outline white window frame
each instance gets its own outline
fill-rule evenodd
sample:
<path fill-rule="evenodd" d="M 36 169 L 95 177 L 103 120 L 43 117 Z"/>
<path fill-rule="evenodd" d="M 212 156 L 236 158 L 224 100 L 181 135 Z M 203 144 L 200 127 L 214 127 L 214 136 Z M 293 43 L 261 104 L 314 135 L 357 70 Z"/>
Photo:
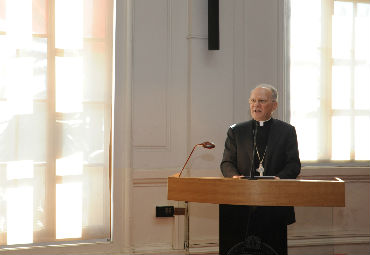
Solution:
<path fill-rule="evenodd" d="M 319 140 L 322 141 L 320 149 L 319 159 L 315 161 L 302 161 L 302 166 L 325 167 L 370 167 L 370 161 L 366 160 L 354 160 L 354 128 L 352 123 L 351 130 L 352 137 L 351 140 L 351 156 L 350 160 L 329 160 L 331 153 L 331 146 L 332 142 L 330 132 L 331 134 L 331 116 L 339 116 L 351 112 L 351 116 L 352 120 L 356 116 L 355 113 L 360 114 L 370 114 L 370 111 L 366 110 L 362 111 L 358 110 L 350 110 L 346 111 L 338 110 L 333 110 L 329 107 L 321 107 L 320 117 L 320 121 L 325 124 L 326 129 L 322 132 L 320 134 Z M 290 46 L 290 0 L 284 0 L 284 22 L 285 34 L 284 46 L 285 84 L 286 88 L 284 91 L 286 100 L 285 115 L 289 121 L 290 117 L 290 84 Z M 320 57 L 326 61 L 322 66 L 321 74 L 326 74 L 321 76 L 321 84 L 331 84 L 331 70 L 332 66 L 335 62 L 331 63 L 331 52 L 327 51 L 321 51 L 322 56 Z M 322 25 L 322 34 L 324 37 L 321 42 L 322 47 L 328 48 L 327 45 L 330 45 L 329 49 L 331 49 L 331 21 Z M 325 106 L 331 106 L 331 86 L 321 86 L 321 100 L 320 105 Z M 327 8 L 323 7 L 322 12 L 326 15 L 331 15 L 333 12 L 333 6 L 334 0 L 326 0 L 332 2 L 331 7 Z M 353 80 L 352 78 L 351 89 L 351 106 L 353 109 Z M 369 3 L 370 1 L 366 0 L 358 0 L 354 2 L 365 2 Z M 336 1 L 352 2 L 352 0 L 338 0 Z M 325 144 L 331 144 L 328 146 Z"/>
<path fill-rule="evenodd" d="M 113 56 L 115 56 L 114 63 L 114 90 L 112 130 L 112 170 L 111 203 L 111 239 L 104 242 L 88 241 L 65 242 L 22 245 L 0 249 L 0 253 L 4 255 L 15 254 L 19 255 L 48 254 L 108 254 L 131 253 L 130 240 L 130 212 L 131 172 L 131 156 L 130 152 L 131 148 L 131 86 L 132 82 L 130 72 L 132 58 L 131 54 L 132 50 L 132 5 L 133 0 L 114 1 L 114 46 Z"/>

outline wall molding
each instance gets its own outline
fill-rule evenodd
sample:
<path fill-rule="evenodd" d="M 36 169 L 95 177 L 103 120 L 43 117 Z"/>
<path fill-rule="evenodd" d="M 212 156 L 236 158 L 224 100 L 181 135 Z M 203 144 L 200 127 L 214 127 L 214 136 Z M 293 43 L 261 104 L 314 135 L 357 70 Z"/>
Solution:
<path fill-rule="evenodd" d="M 187 37 L 187 39 L 204 39 L 204 40 L 208 39 L 208 35 L 198 34 L 191 33 L 191 35 L 190 33 Z"/>
<path fill-rule="evenodd" d="M 288 237 L 288 246 L 291 247 L 315 246 L 323 246 L 338 245 L 361 244 L 370 244 L 370 235 L 359 235 L 354 233 L 352 234 L 344 234 L 322 235 L 318 235 L 318 234 L 310 236 L 300 237 Z"/>

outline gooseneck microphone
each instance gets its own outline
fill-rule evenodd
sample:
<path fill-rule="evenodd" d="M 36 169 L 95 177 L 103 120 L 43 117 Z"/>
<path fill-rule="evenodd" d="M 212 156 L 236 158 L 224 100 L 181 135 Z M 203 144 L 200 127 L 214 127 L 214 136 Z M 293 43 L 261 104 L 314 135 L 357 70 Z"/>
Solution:
<path fill-rule="evenodd" d="M 254 170 L 255 166 L 255 161 L 256 145 L 257 129 L 258 131 L 257 125 L 258 127 L 258 122 L 254 120 L 253 121 L 253 127 L 252 131 L 253 139 L 253 144 L 252 157 L 250 171 L 250 175 L 248 179 L 252 180 L 256 180 L 258 178 L 255 178 L 255 174 Z"/>
<path fill-rule="evenodd" d="M 215 145 L 212 143 L 208 141 L 198 144 L 196 144 L 193 148 L 184 165 L 181 171 L 180 172 L 178 177 L 180 177 L 184 169 L 193 153 L 196 147 L 201 146 L 204 148 L 208 149 L 212 149 L 215 148 Z"/>

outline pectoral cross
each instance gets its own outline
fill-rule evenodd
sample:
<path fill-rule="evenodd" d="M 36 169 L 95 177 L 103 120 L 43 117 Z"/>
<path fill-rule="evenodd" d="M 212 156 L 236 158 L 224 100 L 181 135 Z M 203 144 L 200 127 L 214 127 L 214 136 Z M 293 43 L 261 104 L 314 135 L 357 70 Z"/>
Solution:
<path fill-rule="evenodd" d="M 260 176 L 263 176 L 264 170 L 263 165 L 262 167 L 262 162 L 260 162 L 259 167 L 256 171 L 259 172 Z"/>

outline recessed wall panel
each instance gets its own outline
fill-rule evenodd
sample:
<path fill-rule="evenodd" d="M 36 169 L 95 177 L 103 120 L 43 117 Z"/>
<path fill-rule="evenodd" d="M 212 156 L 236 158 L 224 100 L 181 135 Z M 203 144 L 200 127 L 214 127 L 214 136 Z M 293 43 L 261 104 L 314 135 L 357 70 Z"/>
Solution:
<path fill-rule="evenodd" d="M 163 147 L 167 146 L 168 122 L 166 114 L 167 108 L 167 99 L 169 55 L 168 48 L 169 48 L 168 11 L 168 0 L 162 0 L 151 1 L 143 0 L 134 0 L 134 6 L 133 65 L 133 137 L 133 145 L 136 147 Z"/>

